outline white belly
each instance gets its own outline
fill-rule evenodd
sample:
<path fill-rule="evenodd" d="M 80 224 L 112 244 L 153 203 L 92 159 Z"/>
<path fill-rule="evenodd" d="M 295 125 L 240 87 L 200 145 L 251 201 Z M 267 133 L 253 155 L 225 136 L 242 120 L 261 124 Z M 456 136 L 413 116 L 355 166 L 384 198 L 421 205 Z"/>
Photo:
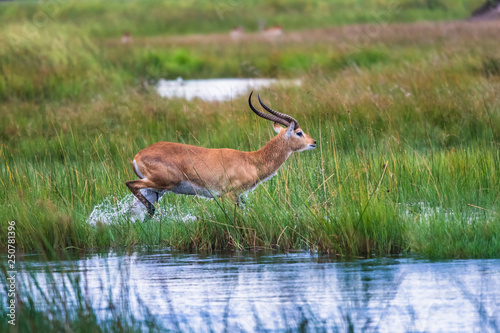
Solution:
<path fill-rule="evenodd" d="M 200 187 L 188 181 L 183 181 L 177 186 L 173 188 L 173 189 L 169 191 L 177 194 L 192 195 L 194 195 L 212 199 L 214 196 L 218 197 L 219 193 L 215 191 Z"/>
<path fill-rule="evenodd" d="M 258 182 L 248 190 L 251 191 L 253 190 L 258 186 L 264 182 L 268 181 L 269 180 L 275 176 L 276 176 L 277 172 L 274 173 L 262 180 Z"/>

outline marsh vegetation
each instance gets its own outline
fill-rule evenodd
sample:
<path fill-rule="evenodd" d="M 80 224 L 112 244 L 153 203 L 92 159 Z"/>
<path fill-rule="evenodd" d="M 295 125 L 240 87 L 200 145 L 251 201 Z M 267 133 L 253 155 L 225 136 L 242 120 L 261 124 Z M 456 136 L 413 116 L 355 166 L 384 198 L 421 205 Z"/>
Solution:
<path fill-rule="evenodd" d="M 286 31 L 280 40 L 271 42 L 252 35 L 235 43 L 228 34 L 230 22 L 223 20 L 213 30 L 205 30 L 196 17 L 185 21 L 184 31 L 144 26 L 132 33 L 133 43 L 121 44 L 117 26 L 105 20 L 86 25 L 104 2 L 86 2 L 61 7 L 56 16 L 38 29 L 18 19 L 32 16 L 40 7 L 23 3 L 3 5 L 1 35 L 0 64 L 0 115 L 1 155 L 0 229 L 11 219 L 17 222 L 20 251 L 126 248 L 138 245 L 167 247 L 191 251 L 240 250 L 252 248 L 280 249 L 309 249 L 341 255 L 358 256 L 415 253 L 430 257 L 496 257 L 500 251 L 500 123 L 498 22 L 380 23 L 324 28 L 322 21 L 303 31 Z M 247 107 L 246 96 L 227 102 L 159 98 L 154 87 L 159 78 L 175 79 L 178 75 L 187 78 L 249 77 L 301 78 L 301 87 L 276 87 L 258 92 L 271 106 L 292 115 L 318 143 L 317 149 L 292 156 L 273 179 L 249 194 L 243 211 L 226 201 L 208 201 L 193 197 L 166 195 L 159 204 L 164 212 L 150 223 L 134 223 L 124 215 L 109 223 L 86 223 L 95 206 L 107 202 L 116 206 L 129 193 L 124 181 L 136 178 L 129 163 L 137 151 L 157 141 L 174 141 L 210 147 L 225 147 L 243 150 L 257 150 L 275 134 L 268 122 L 258 119 Z M 454 18 L 461 18 L 471 2 L 446 3 Z M 394 21 L 410 21 L 411 8 L 396 15 Z M 162 33 L 195 33 L 213 32 L 203 36 L 175 36 Z M 113 4 L 99 15 L 119 15 Z M 364 22 L 356 15 L 339 23 Z M 6 234 L 1 233 L 0 246 L 6 245 Z M 122 10 L 139 5 L 132 1 Z"/>

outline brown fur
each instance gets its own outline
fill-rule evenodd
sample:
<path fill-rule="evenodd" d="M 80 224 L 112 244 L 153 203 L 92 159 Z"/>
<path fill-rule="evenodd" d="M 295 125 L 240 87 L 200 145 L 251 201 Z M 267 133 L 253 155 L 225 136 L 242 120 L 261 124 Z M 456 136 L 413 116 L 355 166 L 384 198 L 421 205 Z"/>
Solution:
<path fill-rule="evenodd" d="M 132 192 L 148 209 L 150 215 L 154 215 L 154 206 L 140 193 L 139 189 L 150 188 L 160 191 L 173 189 L 186 181 L 198 187 L 207 189 L 221 196 L 228 196 L 236 202 L 242 193 L 252 188 L 261 181 L 276 173 L 279 168 L 293 152 L 315 148 L 316 142 L 304 132 L 302 137 L 297 136 L 297 132 L 303 132 L 300 128 L 293 130 L 289 129 L 290 137 L 287 136 L 287 128 L 283 128 L 275 123 L 273 128 L 280 132 L 261 149 L 253 152 L 247 152 L 224 148 L 220 149 L 211 149 L 184 144 L 167 142 L 158 142 L 142 150 L 134 157 L 137 167 L 145 178 L 125 183 Z"/>

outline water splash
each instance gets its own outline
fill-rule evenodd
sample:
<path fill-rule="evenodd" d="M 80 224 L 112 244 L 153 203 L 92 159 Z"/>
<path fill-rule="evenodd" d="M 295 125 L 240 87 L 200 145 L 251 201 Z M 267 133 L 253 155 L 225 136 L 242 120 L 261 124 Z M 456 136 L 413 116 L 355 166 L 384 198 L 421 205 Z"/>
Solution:
<path fill-rule="evenodd" d="M 414 202 L 416 203 L 400 204 L 400 213 L 407 218 L 412 218 L 421 223 L 429 222 L 439 216 L 443 217 L 445 222 L 454 222 L 458 220 L 461 220 L 469 224 L 471 224 L 478 220 L 484 220 L 490 212 L 478 210 L 479 211 L 470 211 L 466 213 L 462 212 L 456 212 L 454 209 L 435 206 L 425 202 Z"/>
<path fill-rule="evenodd" d="M 106 224 L 116 223 L 122 221 L 142 222 L 146 217 L 147 212 L 143 204 L 138 201 L 132 194 L 129 194 L 120 199 L 114 196 L 111 196 L 104 199 L 102 203 L 96 205 L 86 222 L 91 225 L 96 225 L 97 223 Z M 154 217 L 164 219 L 168 218 L 185 222 L 195 221 L 197 218 L 193 212 L 182 213 L 177 210 L 175 206 L 160 205 Z"/>
<path fill-rule="evenodd" d="M 133 204 L 134 200 L 134 196 L 130 194 L 121 199 L 118 199 L 114 196 L 109 197 L 105 198 L 103 202 L 96 205 L 87 220 L 87 224 L 95 225 L 98 223 L 106 224 L 110 224 L 130 215 L 130 209 Z"/>

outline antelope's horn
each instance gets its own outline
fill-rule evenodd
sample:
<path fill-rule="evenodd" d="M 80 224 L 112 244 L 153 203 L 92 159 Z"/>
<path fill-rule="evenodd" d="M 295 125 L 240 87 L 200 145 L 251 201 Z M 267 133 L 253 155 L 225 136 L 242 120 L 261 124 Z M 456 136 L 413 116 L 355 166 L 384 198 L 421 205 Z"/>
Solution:
<path fill-rule="evenodd" d="M 299 124 L 298 123 L 294 118 L 286 114 L 282 113 L 279 112 L 272 109 L 267 106 L 260 100 L 260 96 L 258 94 L 258 98 L 259 102 L 264 109 L 270 113 L 285 120 L 289 122 L 293 122 L 295 126 L 295 129 L 299 128 Z"/>
<path fill-rule="evenodd" d="M 259 111 L 253 106 L 251 102 L 251 98 L 253 93 L 253 90 L 250 94 L 248 102 L 251 109 L 254 113 L 263 118 L 271 121 L 276 122 L 285 126 L 286 127 L 287 127 L 291 124 L 288 121 L 280 117 L 273 115 L 266 114 Z"/>

